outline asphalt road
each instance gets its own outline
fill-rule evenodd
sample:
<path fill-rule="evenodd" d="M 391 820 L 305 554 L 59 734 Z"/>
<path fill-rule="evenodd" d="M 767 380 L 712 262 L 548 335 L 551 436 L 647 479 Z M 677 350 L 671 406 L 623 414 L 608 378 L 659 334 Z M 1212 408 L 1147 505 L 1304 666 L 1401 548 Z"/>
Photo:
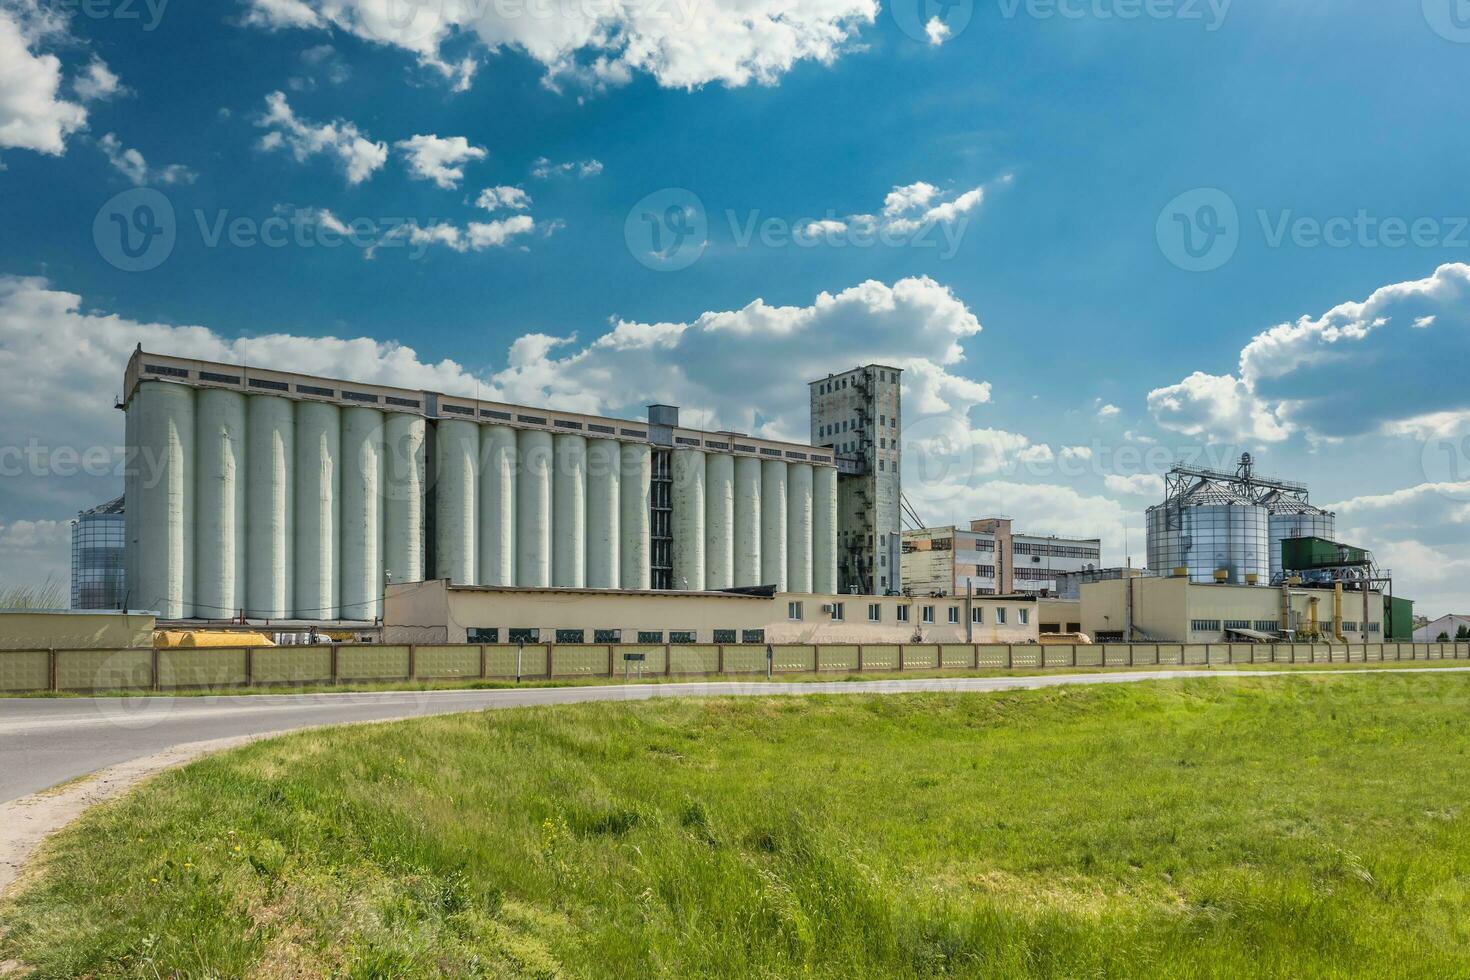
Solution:
<path fill-rule="evenodd" d="M 934 691 L 981 692 L 1039 688 L 1067 684 L 1106 684 L 1193 677 L 1270 676 L 1271 671 L 1170 670 L 989 678 L 937 678 L 797 683 L 704 682 L 450 691 L 112 698 L 0 698 L 0 805 L 106 767 L 152 755 L 188 743 L 237 736 L 269 734 L 325 724 L 389 720 L 494 708 L 674 697 L 900 693 Z M 1386 671 L 1352 671 L 1367 678 Z M 1420 668 L 1452 671 L 1470 668 Z"/>

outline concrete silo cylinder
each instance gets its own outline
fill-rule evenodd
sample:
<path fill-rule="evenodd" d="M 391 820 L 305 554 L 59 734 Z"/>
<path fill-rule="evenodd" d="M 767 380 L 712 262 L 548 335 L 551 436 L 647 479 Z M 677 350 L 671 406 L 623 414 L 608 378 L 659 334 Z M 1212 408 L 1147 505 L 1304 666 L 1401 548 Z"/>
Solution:
<path fill-rule="evenodd" d="M 551 586 L 552 510 L 552 437 L 550 433 L 532 430 L 523 430 L 518 433 L 519 468 L 516 499 L 517 519 L 515 544 L 516 548 L 516 584 L 523 587 L 542 588 Z"/>
<path fill-rule="evenodd" d="M 478 531 L 479 535 L 479 585 L 512 586 L 516 584 L 516 556 L 515 552 L 517 468 L 519 455 L 515 430 L 498 424 L 481 426 L 480 440 L 481 454 Z"/>
<path fill-rule="evenodd" d="M 480 446 L 479 426 L 470 420 L 444 419 L 437 424 L 435 448 L 436 463 L 435 504 L 435 577 L 448 579 L 458 585 L 476 584 L 478 580 L 477 557 L 479 536 L 477 532 Z"/>
<path fill-rule="evenodd" d="M 334 404 L 303 402 L 296 406 L 295 529 L 294 545 L 295 617 L 312 619 L 335 619 L 340 617 L 340 565 L 339 552 L 341 480 L 341 409 Z"/>
<path fill-rule="evenodd" d="M 620 501 L 620 540 L 621 588 L 645 590 L 651 588 L 651 519 L 650 506 L 652 463 L 652 449 L 646 444 L 627 443 L 621 446 Z"/>
<path fill-rule="evenodd" d="M 734 585 L 734 561 L 735 487 L 734 456 L 722 453 L 710 453 L 706 461 L 705 490 L 705 588 L 710 589 L 728 589 Z"/>
<path fill-rule="evenodd" d="M 754 457 L 739 457 L 734 460 L 734 506 L 733 583 L 736 587 L 748 587 L 762 584 L 761 553 L 762 507 L 762 461 Z"/>
<path fill-rule="evenodd" d="M 226 619 L 239 615 L 245 606 L 246 568 L 246 396 L 240 392 L 221 389 L 201 389 L 195 393 L 196 435 L 196 529 L 194 542 L 195 592 L 195 614 L 201 618 Z"/>
<path fill-rule="evenodd" d="M 586 486 L 586 585 L 591 588 L 619 588 L 621 580 L 621 457 L 619 443 L 609 439 L 589 439 L 587 443 Z"/>
<path fill-rule="evenodd" d="M 342 464 L 340 517 L 340 580 L 342 615 L 345 620 L 372 621 L 380 615 L 383 580 L 383 535 L 384 425 L 383 412 L 353 405 L 342 410 L 341 454 Z"/>
<path fill-rule="evenodd" d="M 672 455 L 671 467 L 672 491 L 672 585 L 677 590 L 703 590 L 705 586 L 705 452 L 692 449 L 676 449 Z"/>
<path fill-rule="evenodd" d="M 295 427 L 293 402 L 280 396 L 250 395 L 249 400 L 246 462 L 249 475 L 247 498 L 247 574 L 246 607 L 248 617 L 258 619 L 279 619 L 293 616 L 294 592 L 294 498 Z"/>

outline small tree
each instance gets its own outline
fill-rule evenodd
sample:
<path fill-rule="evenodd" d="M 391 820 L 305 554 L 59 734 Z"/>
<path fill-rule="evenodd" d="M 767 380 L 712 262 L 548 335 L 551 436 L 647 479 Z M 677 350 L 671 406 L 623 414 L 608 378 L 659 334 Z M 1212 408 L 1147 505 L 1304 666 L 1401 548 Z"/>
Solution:
<path fill-rule="evenodd" d="M 1437 642 L 1449 642 L 1449 635 L 1446 631 L 1441 631 L 1438 635 L 1436 639 Z"/>
<path fill-rule="evenodd" d="M 1461 624 L 1458 628 L 1455 637 L 1456 641 L 1460 641 L 1470 639 L 1470 627 L 1465 624 Z"/>

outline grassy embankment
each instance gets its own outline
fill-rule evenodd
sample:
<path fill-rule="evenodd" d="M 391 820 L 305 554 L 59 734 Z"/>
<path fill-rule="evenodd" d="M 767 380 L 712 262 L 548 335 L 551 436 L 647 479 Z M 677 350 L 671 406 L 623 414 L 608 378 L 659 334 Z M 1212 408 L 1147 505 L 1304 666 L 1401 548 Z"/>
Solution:
<path fill-rule="evenodd" d="M 1188 680 L 1004 694 L 644 702 L 514 710 L 313 732 L 249 746 L 163 775 L 122 800 L 97 809 L 54 841 L 37 876 L 0 915 L 0 961 L 13 956 L 46 976 L 269 975 L 795 976 L 1462 975 L 1470 973 L 1469 676 L 1448 674 Z"/>

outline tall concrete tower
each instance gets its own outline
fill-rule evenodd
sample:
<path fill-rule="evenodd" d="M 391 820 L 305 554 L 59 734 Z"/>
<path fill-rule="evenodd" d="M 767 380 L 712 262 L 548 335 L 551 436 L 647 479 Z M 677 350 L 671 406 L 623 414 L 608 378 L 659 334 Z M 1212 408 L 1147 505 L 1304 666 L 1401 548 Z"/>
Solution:
<path fill-rule="evenodd" d="M 833 448 L 838 474 L 838 588 L 842 593 L 895 594 L 902 591 L 901 562 L 901 370 L 887 365 L 870 364 L 809 383 L 811 410 L 811 444 Z"/>

